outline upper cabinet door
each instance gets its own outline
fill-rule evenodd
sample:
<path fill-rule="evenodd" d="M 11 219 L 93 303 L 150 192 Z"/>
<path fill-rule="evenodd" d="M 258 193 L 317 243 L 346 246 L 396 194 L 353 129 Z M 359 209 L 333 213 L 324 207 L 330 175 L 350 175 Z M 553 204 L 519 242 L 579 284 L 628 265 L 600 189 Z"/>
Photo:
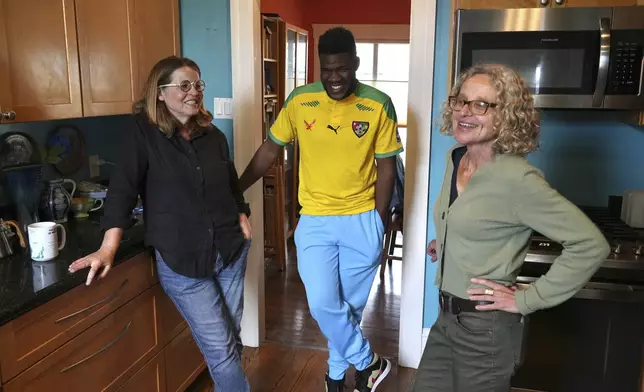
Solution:
<path fill-rule="evenodd" d="M 456 2 L 456 9 L 497 9 L 520 8 L 524 8 L 547 7 L 552 0 L 452 0 Z"/>
<path fill-rule="evenodd" d="M 15 121 L 31 121 L 82 116 L 81 91 L 80 83 L 74 7 L 74 0 L 0 0 L 0 106 L 7 111 L 13 111 L 17 114 Z"/>
<path fill-rule="evenodd" d="M 153 65 L 164 57 L 179 54 L 178 19 L 178 2 L 174 0 L 113 0 L 107 1 L 85 0 L 76 0 L 78 27 L 78 33 L 83 93 L 83 103 L 85 116 L 107 115 L 131 113 L 133 104 L 141 95 L 143 85 Z"/>
<path fill-rule="evenodd" d="M 84 116 L 90 116 L 118 114 L 131 112 L 133 101 L 137 98 L 133 86 L 138 86 L 136 60 L 131 42 L 132 1 L 124 0 L 97 1 L 92 0 L 76 0 L 76 6 L 83 100 Z"/>
<path fill-rule="evenodd" d="M 131 27 L 133 44 L 137 49 L 133 55 L 136 59 L 138 74 L 135 89 L 137 96 L 141 93 L 143 86 L 153 66 L 161 59 L 173 55 L 180 56 L 180 21 L 178 0 L 129 0 L 134 2 L 133 17 L 133 23 Z"/>

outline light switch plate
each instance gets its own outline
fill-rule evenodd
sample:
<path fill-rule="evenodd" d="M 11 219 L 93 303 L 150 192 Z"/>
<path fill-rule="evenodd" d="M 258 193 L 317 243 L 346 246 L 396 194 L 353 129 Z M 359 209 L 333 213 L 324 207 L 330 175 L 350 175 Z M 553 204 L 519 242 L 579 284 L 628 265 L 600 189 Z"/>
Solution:
<path fill-rule="evenodd" d="M 214 98 L 214 118 L 219 119 L 233 119 L 233 107 L 232 98 Z"/>

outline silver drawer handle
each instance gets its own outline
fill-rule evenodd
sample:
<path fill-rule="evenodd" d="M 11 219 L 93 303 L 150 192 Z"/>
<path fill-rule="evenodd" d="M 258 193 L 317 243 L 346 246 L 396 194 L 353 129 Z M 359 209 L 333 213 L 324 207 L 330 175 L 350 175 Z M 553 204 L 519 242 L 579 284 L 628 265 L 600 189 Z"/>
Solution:
<path fill-rule="evenodd" d="M 63 317 L 56 320 L 55 323 L 59 323 L 63 321 L 67 320 L 96 307 L 106 303 L 112 300 L 118 296 L 118 294 L 127 283 L 129 279 L 125 279 L 122 283 L 113 293 L 101 300 L 85 308 Z"/>
<path fill-rule="evenodd" d="M 129 321 L 122 331 L 117 335 L 115 339 L 114 339 L 105 346 L 96 352 L 77 362 L 67 367 L 63 368 L 60 372 L 61 374 L 66 372 L 76 367 L 98 355 L 108 349 L 122 338 L 123 335 L 127 332 L 131 325 L 133 321 Z"/>

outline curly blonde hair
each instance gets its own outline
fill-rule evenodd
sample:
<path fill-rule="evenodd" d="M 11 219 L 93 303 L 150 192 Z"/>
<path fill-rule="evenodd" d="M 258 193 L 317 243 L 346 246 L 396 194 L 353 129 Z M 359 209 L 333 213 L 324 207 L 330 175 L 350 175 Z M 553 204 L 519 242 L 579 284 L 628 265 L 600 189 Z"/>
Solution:
<path fill-rule="evenodd" d="M 493 144 L 494 151 L 498 154 L 507 154 L 524 155 L 538 148 L 538 138 L 539 132 L 538 115 L 535 109 L 532 95 L 519 74 L 513 69 L 502 65 L 490 64 L 477 64 L 468 69 L 461 74 L 450 92 L 450 96 L 457 96 L 460 92 L 461 88 L 465 81 L 476 75 L 487 75 L 493 88 L 497 91 L 497 114 L 494 119 L 493 128 L 496 138 Z M 449 100 L 443 104 L 441 132 L 448 135 L 453 135 L 452 122 L 452 110 L 449 105 Z"/>

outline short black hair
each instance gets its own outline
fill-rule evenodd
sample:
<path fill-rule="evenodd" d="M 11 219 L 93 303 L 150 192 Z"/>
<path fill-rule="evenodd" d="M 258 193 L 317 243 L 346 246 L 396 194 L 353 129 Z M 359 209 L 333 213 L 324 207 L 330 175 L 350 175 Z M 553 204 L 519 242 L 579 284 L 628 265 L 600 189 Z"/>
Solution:
<path fill-rule="evenodd" d="M 318 54 L 321 55 L 340 54 L 347 53 L 351 55 L 357 55 L 355 39 L 351 31 L 343 27 L 336 27 L 328 30 L 319 38 L 318 49 Z"/>

